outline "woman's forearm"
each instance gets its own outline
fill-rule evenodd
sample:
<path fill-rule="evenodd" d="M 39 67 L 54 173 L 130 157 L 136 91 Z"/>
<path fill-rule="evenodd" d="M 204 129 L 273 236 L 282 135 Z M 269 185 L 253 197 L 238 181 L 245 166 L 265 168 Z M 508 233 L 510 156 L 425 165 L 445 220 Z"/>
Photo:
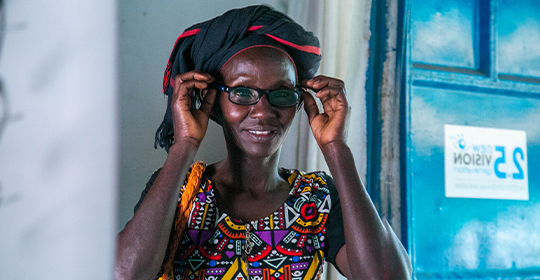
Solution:
<path fill-rule="evenodd" d="M 126 226 L 117 236 L 117 249 L 115 265 L 115 279 L 154 279 L 158 272 L 164 259 L 171 230 L 182 183 L 197 151 L 199 145 L 193 141 L 185 140 L 170 147 L 168 156 L 159 174 L 133 218 L 128 222 Z"/>
<path fill-rule="evenodd" d="M 390 228 L 386 228 L 379 216 L 366 190 L 362 184 L 358 175 L 352 154 L 348 146 L 342 141 L 335 141 L 324 145 L 321 149 L 328 165 L 338 191 L 342 210 L 346 245 L 346 254 L 350 275 L 357 279 L 409 279 L 408 270 L 410 264 L 402 245 Z"/>

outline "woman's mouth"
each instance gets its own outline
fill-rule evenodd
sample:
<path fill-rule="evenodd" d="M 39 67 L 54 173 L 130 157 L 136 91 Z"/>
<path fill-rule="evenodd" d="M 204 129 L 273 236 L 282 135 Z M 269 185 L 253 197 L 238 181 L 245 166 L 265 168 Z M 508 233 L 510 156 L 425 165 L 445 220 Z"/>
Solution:
<path fill-rule="evenodd" d="M 246 131 L 250 138 L 258 142 L 260 141 L 264 142 L 272 140 L 275 136 L 276 135 L 276 131 L 274 130 L 246 130 Z"/>
<path fill-rule="evenodd" d="M 260 136 L 267 136 L 273 134 L 273 131 L 264 131 L 252 130 L 248 130 L 249 133 Z"/>

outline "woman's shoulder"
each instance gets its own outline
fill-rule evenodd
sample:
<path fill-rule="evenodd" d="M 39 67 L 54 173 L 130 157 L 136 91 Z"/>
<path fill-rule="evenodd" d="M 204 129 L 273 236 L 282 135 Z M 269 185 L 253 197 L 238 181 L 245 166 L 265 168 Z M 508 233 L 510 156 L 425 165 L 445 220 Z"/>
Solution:
<path fill-rule="evenodd" d="M 214 170 L 215 169 L 211 168 L 203 171 L 200 182 L 200 187 L 202 191 L 208 191 L 210 190 L 212 186 L 211 175 L 213 175 Z M 143 191 L 143 195 L 147 195 L 146 194 L 154 183 L 160 173 L 162 169 L 163 168 L 158 168 L 160 169 L 155 170 L 147 183 L 145 190 Z M 189 179 L 194 167 L 194 165 L 192 165 L 188 170 L 184 178 L 181 188 L 181 193 L 183 192 Z"/>
<path fill-rule="evenodd" d="M 333 180 L 330 175 L 329 175 L 324 171 L 313 171 L 309 172 L 301 171 L 296 169 L 282 168 L 282 177 L 287 178 L 290 185 L 297 186 L 300 184 L 325 188 L 334 188 Z"/>

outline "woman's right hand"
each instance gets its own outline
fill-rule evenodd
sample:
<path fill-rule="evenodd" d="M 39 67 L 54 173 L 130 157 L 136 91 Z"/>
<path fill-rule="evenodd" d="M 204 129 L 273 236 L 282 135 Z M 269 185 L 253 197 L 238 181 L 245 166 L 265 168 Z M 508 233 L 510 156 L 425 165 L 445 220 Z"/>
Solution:
<path fill-rule="evenodd" d="M 180 74 L 175 77 L 173 86 L 174 90 L 171 105 L 174 133 L 174 143 L 185 141 L 191 141 L 198 146 L 201 142 L 206 132 L 211 111 L 217 94 L 217 90 L 208 88 L 209 84 L 214 81 L 214 77 L 206 73 L 196 70 Z M 197 88 L 201 93 L 201 107 L 198 109 L 192 109 L 192 94 Z"/>

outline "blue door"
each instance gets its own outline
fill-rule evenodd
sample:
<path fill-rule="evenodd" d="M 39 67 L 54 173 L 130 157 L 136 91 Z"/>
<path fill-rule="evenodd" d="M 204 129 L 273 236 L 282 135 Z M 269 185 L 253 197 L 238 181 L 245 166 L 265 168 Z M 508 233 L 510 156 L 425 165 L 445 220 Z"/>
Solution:
<path fill-rule="evenodd" d="M 540 279 L 540 2 L 531 0 L 406 0 L 403 21 L 406 49 L 406 68 L 403 104 L 405 147 L 403 165 L 406 193 L 406 222 L 407 246 L 412 259 L 415 279 L 533 279 Z"/>

